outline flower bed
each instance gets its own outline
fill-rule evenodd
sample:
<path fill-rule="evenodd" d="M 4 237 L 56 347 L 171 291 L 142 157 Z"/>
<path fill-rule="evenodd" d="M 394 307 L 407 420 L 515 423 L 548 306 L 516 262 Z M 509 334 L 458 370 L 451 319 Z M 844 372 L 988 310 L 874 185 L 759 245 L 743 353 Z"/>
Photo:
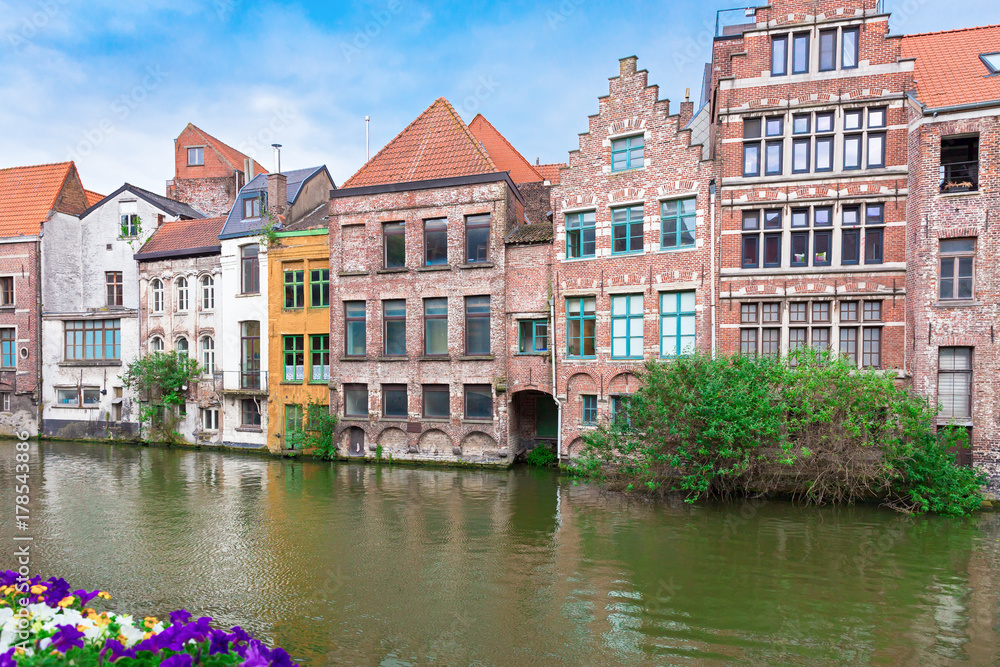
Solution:
<path fill-rule="evenodd" d="M 212 667 L 232 665 L 247 667 L 298 667 L 282 648 L 271 649 L 237 626 L 228 632 L 211 626 L 212 618 L 203 616 L 194 621 L 190 612 L 179 610 L 171 613 L 168 620 L 147 617 L 140 620 L 132 616 L 98 611 L 95 607 L 111 597 L 106 592 L 73 590 L 65 580 L 53 577 L 45 581 L 37 576 L 25 581 L 15 571 L 0 572 L 0 667 L 86 666 L 111 664 L 121 667 L 146 667 L 156 665 L 167 667 Z"/>

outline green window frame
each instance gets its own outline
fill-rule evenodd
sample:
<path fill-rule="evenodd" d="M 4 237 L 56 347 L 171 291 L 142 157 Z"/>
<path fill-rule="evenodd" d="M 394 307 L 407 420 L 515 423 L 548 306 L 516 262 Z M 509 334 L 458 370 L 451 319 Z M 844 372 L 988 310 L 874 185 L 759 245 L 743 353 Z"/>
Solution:
<path fill-rule="evenodd" d="M 310 269 L 310 290 L 311 294 L 310 307 L 315 308 L 320 308 L 329 307 L 329 269 Z"/>
<path fill-rule="evenodd" d="M 644 336 L 644 300 L 642 294 L 630 294 L 626 295 L 612 295 L 611 300 L 611 357 L 615 359 L 639 359 L 643 358 Z"/>
<path fill-rule="evenodd" d="M 537 319 L 535 320 L 523 320 L 519 321 L 519 337 L 518 354 L 538 354 L 548 352 L 548 319 Z"/>
<path fill-rule="evenodd" d="M 612 140 L 611 161 L 611 172 L 619 172 L 644 167 L 644 135 L 640 134 L 633 136 Z"/>
<path fill-rule="evenodd" d="M 596 211 L 584 211 L 576 213 L 569 213 L 565 214 L 566 226 L 566 255 L 568 259 L 591 257 L 596 256 Z"/>
<path fill-rule="evenodd" d="M 596 297 L 575 297 L 567 299 L 566 305 L 567 311 L 567 358 L 594 358 L 596 354 Z"/>
<path fill-rule="evenodd" d="M 305 355 L 304 346 L 304 335 L 284 335 L 283 340 L 284 366 L 283 378 L 285 382 L 302 382 L 304 379 L 304 359 Z"/>
<path fill-rule="evenodd" d="M 301 404 L 285 404 L 285 434 L 297 432 L 303 430 L 303 409 Z"/>
<path fill-rule="evenodd" d="M 310 335 L 310 355 L 311 359 L 310 374 L 310 382 L 317 383 L 327 383 L 330 378 L 330 361 L 329 334 L 317 334 L 315 335 Z"/>
<path fill-rule="evenodd" d="M 300 309 L 304 307 L 304 269 L 292 269 L 284 271 L 284 280 L 285 298 L 284 307 L 291 309 Z"/>
<path fill-rule="evenodd" d="M 696 197 L 661 202 L 661 249 L 691 248 L 695 246 L 696 236 Z"/>
<path fill-rule="evenodd" d="M 696 314 L 695 310 L 696 300 L 694 291 L 660 293 L 660 334 L 661 340 L 660 357 L 668 358 L 693 354 L 695 350 L 695 332 Z"/>
<path fill-rule="evenodd" d="M 612 254 L 641 253 L 644 248 L 643 244 L 644 240 L 643 226 L 644 210 L 643 205 L 638 205 L 612 209 Z"/>

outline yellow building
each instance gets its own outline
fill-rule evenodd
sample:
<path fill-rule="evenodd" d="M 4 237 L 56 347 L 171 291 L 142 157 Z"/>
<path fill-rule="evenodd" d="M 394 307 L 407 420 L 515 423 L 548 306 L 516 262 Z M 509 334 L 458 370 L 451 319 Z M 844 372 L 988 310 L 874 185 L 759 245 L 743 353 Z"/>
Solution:
<path fill-rule="evenodd" d="M 330 347 L 329 281 L 329 238 L 324 207 L 277 234 L 277 243 L 269 249 L 269 355 L 268 448 L 273 452 L 289 449 L 287 434 L 307 426 L 310 404 L 328 410 L 329 403 Z"/>

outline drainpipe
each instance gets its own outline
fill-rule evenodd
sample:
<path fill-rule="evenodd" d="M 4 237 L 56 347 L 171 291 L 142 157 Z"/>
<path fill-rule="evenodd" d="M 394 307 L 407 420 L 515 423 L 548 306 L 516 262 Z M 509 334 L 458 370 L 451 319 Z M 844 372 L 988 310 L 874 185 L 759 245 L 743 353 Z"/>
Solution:
<path fill-rule="evenodd" d="M 555 334 L 557 329 L 554 316 L 554 304 L 555 300 L 553 295 L 549 300 L 551 325 L 550 330 L 552 362 L 552 380 L 553 398 L 557 406 L 557 452 L 560 457 L 562 456 L 562 412 L 563 406 L 557 394 L 556 381 L 556 353 L 557 349 Z"/>
<path fill-rule="evenodd" d="M 716 211 L 716 184 L 714 179 L 709 182 L 710 194 L 710 270 L 711 278 L 710 297 L 711 319 L 711 356 L 714 360 L 716 353 L 717 343 L 716 320 L 716 278 L 715 263 L 716 259 L 715 244 L 716 235 L 715 231 Z"/>

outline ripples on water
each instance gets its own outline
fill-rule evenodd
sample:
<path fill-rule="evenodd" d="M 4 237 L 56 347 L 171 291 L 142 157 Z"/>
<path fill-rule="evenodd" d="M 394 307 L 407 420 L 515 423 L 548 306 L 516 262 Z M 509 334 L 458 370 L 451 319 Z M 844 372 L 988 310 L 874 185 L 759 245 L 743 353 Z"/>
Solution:
<path fill-rule="evenodd" d="M 543 471 L 429 470 L 269 459 L 240 455 L 119 446 L 45 443 L 33 451 L 32 508 L 35 572 L 60 574 L 76 585 L 111 590 L 118 611 L 163 613 L 181 607 L 249 628 L 284 646 L 304 664 L 425 665 L 615 665 L 736 663 L 751 664 L 984 664 L 997 662 L 1000 561 L 1000 516 L 985 515 L 966 520 L 906 517 L 876 508 L 803 508 L 777 502 L 690 507 L 680 503 L 629 502 Z M 13 444 L 2 444 L 0 512 L 13 517 Z M 12 526 L 4 521 L 2 539 L 10 546 Z"/>

